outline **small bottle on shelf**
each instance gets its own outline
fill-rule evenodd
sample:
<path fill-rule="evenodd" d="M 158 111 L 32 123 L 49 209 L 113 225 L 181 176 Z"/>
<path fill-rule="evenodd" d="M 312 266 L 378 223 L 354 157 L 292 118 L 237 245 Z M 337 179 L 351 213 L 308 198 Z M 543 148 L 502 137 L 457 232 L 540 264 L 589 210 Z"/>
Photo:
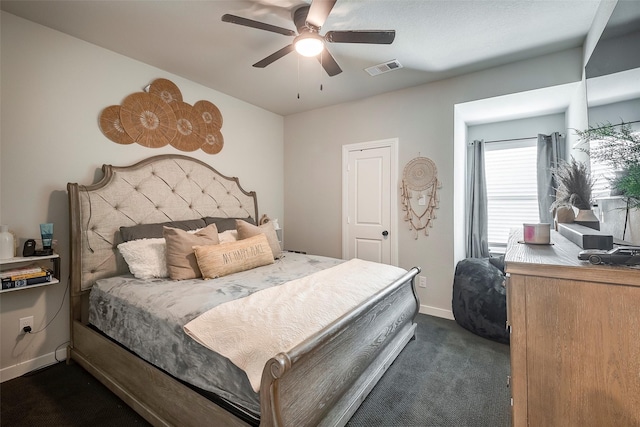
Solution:
<path fill-rule="evenodd" d="M 9 259 L 14 257 L 15 251 L 15 242 L 13 234 L 9 230 L 7 225 L 0 225 L 0 259 Z"/>

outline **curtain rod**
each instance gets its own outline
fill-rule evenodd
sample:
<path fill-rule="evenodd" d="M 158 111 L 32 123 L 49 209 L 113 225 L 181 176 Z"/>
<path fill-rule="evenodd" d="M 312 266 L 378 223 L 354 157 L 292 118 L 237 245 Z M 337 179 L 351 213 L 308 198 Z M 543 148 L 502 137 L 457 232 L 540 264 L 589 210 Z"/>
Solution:
<path fill-rule="evenodd" d="M 524 140 L 537 139 L 537 136 L 531 136 L 533 137 L 513 138 L 497 140 L 483 141 L 486 143 L 484 144 L 491 143 L 500 142 L 517 141 Z M 618 124 L 610 125 L 611 126 L 622 126 L 626 124 L 640 123 L 640 120 L 634 120 L 636 121 L 623 122 Z M 595 130 L 599 130 L 604 128 L 608 126 L 609 125 L 605 125 L 597 128 L 591 128 L 589 129 Z M 468 145 L 472 145 L 473 143 L 474 142 L 470 141 L 469 140 Z M 560 134 L 559 134 L 562 138 L 566 135 Z M 575 144 L 578 145 L 580 144 Z"/>
<path fill-rule="evenodd" d="M 486 143 L 502 142 L 513 141 L 528 140 L 533 139 L 537 139 L 537 136 L 533 136 L 535 137 L 528 137 L 516 138 L 512 138 L 497 140 L 484 141 L 486 145 Z"/>
<path fill-rule="evenodd" d="M 484 141 L 485 144 L 490 143 L 501 142 L 516 141 L 525 140 L 536 139 L 539 137 L 535 136 L 531 136 L 533 137 L 512 138 L 497 140 Z M 474 143 L 471 141 L 467 144 L 470 145 Z M 559 134 L 559 136 L 563 137 L 565 135 Z"/>

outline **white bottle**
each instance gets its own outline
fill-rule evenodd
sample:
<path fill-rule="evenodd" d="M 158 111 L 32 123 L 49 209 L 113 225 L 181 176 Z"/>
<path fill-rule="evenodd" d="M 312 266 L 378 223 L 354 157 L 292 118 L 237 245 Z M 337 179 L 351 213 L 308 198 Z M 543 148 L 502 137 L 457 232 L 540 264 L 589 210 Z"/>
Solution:
<path fill-rule="evenodd" d="M 15 245 L 14 238 L 13 234 L 9 232 L 7 225 L 0 225 L 0 259 L 8 259 L 14 257 Z"/>

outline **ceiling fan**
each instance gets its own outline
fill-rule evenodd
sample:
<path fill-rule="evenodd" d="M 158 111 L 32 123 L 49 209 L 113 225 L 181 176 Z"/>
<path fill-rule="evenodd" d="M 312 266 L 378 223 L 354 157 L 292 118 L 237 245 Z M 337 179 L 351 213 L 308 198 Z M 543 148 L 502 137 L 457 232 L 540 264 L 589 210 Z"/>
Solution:
<path fill-rule="evenodd" d="M 320 30 L 334 6 L 337 0 L 312 0 L 309 6 L 301 6 L 293 11 L 292 18 L 298 32 L 285 28 L 229 14 L 222 15 L 222 21 L 295 37 L 292 43 L 279 50 L 254 64 L 254 67 L 263 68 L 295 50 L 302 55 L 311 57 L 316 56 L 329 76 L 334 76 L 342 72 L 342 70 L 332 55 L 325 47 L 325 43 L 355 43 L 378 44 L 391 44 L 395 37 L 395 30 L 362 30 L 340 31 L 328 31 L 324 36 L 320 34 Z"/>

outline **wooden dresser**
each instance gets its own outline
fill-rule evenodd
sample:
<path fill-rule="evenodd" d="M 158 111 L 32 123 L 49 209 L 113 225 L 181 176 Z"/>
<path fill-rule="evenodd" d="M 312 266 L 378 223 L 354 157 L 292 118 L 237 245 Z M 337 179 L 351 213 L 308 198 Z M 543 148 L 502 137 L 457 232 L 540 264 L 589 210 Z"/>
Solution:
<path fill-rule="evenodd" d="M 505 258 L 507 278 L 508 325 L 511 329 L 511 379 L 513 426 L 550 427 L 554 426 L 571 427 L 575 426 L 614 427 L 640 426 L 640 269 L 608 266 L 595 266 L 577 259 L 580 248 L 552 230 L 551 245 L 526 245 L 518 242 L 523 237 L 519 231 L 511 234 Z"/>

